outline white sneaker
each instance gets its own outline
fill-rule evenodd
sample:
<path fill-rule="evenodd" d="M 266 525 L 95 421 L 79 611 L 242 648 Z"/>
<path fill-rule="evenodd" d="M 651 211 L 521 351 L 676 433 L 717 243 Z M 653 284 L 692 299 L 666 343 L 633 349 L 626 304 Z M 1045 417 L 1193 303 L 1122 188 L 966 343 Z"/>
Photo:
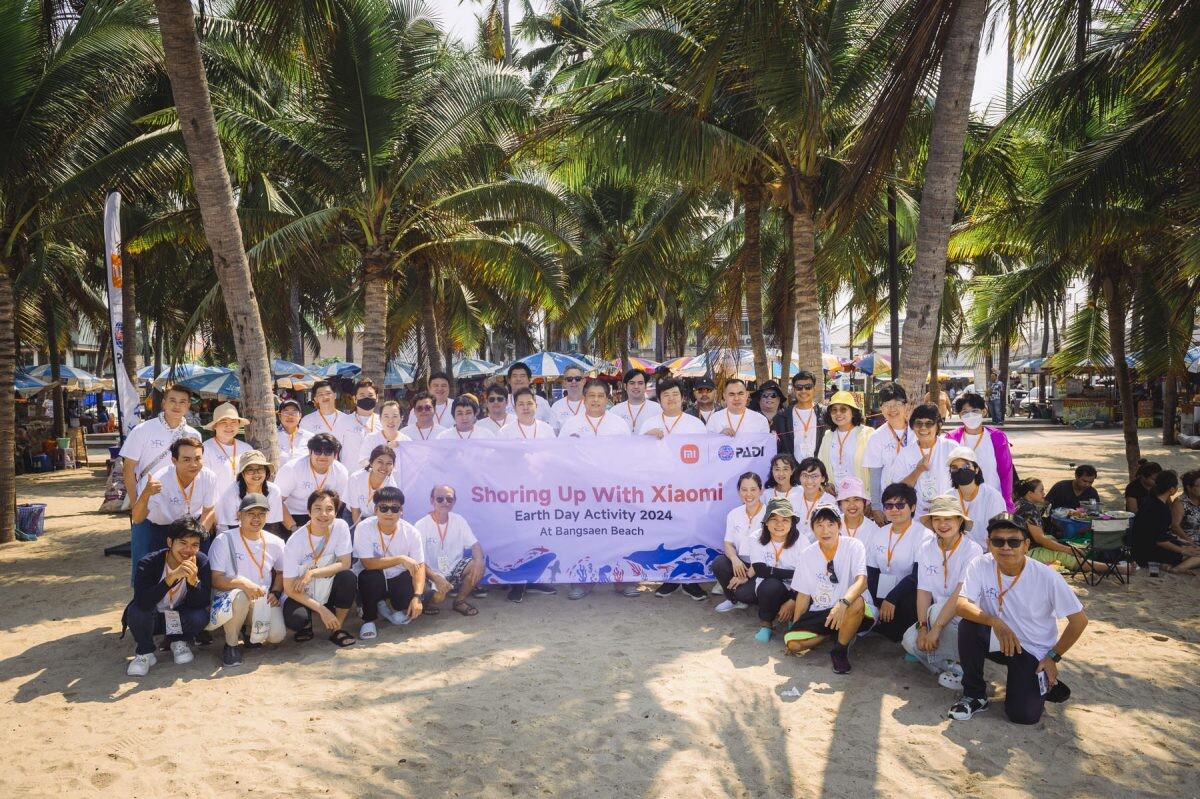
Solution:
<path fill-rule="evenodd" d="M 711 590 L 711 594 L 716 595 L 724 595 L 724 590 L 719 582 L 714 584 Z"/>
<path fill-rule="evenodd" d="M 744 609 L 748 607 L 748 605 L 743 603 L 730 600 L 727 599 L 719 604 L 714 609 L 715 611 L 721 613 L 729 612 L 735 610 Z"/>
<path fill-rule="evenodd" d="M 155 665 L 158 662 L 154 653 L 146 654 L 136 655 L 127 668 L 127 675 L 139 677 L 146 676 L 151 666 Z"/>
<path fill-rule="evenodd" d="M 962 688 L 962 673 L 952 670 L 947 670 L 938 675 L 938 683 L 943 687 L 952 690 L 960 691 Z"/>
<path fill-rule="evenodd" d="M 171 643 L 170 647 L 175 665 L 181 665 L 189 663 L 193 661 L 194 655 L 186 643 L 180 639 Z"/>

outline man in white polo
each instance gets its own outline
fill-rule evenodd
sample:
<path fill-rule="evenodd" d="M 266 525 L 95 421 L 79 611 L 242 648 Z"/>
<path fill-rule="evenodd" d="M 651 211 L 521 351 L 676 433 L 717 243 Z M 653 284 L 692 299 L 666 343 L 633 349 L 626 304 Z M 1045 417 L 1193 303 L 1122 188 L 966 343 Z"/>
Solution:
<path fill-rule="evenodd" d="M 623 383 L 627 397 L 626 401 L 616 404 L 612 409 L 612 413 L 624 419 L 632 431 L 637 431 L 644 417 L 661 414 L 662 410 L 658 403 L 646 397 L 647 383 L 647 377 L 645 371 L 638 369 L 630 369 L 623 375 Z"/>
<path fill-rule="evenodd" d="M 553 425 L 559 431 L 567 419 L 578 416 L 583 410 L 584 403 L 582 390 L 585 378 L 583 368 L 573 365 L 564 369 L 563 378 L 565 394 L 550 407 L 554 418 Z"/>
<path fill-rule="evenodd" d="M 706 425 L 708 433 L 727 436 L 732 438 L 770 432 L 770 426 L 765 416 L 747 408 L 749 395 L 746 383 L 738 378 L 731 378 L 726 382 L 723 395 L 725 404 L 723 408 L 714 412 Z"/>

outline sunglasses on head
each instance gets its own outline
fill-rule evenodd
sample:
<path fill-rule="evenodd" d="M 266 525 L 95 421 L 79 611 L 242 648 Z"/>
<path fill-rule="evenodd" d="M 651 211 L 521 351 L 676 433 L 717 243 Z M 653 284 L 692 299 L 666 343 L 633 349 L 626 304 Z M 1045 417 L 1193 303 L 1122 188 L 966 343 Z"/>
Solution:
<path fill-rule="evenodd" d="M 902 510 L 908 506 L 907 501 L 893 501 L 889 502 L 884 502 L 882 506 L 886 509 L 895 510 Z"/>
<path fill-rule="evenodd" d="M 836 585 L 838 584 L 838 578 L 834 566 L 834 562 L 831 560 L 827 562 L 826 572 L 827 570 L 827 575 L 831 584 Z"/>
<path fill-rule="evenodd" d="M 439 496 L 438 497 L 434 497 L 434 501 L 439 504 L 451 504 L 455 502 L 455 497 Z"/>
<path fill-rule="evenodd" d="M 398 504 L 378 504 L 376 507 L 378 513 L 400 513 L 402 510 L 402 505 Z"/>
<path fill-rule="evenodd" d="M 1015 550 L 1021 546 L 1025 539 L 1022 537 L 1013 538 L 1001 537 L 990 537 L 989 541 L 992 546 L 998 549 L 1001 549 L 1006 547 Z"/>

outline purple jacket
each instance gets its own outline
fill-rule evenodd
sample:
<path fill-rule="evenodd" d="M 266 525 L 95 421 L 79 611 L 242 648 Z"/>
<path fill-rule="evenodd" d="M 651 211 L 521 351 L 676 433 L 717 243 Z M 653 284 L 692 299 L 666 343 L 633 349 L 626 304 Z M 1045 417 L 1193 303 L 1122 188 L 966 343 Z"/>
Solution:
<path fill-rule="evenodd" d="M 1012 497 L 1014 468 L 1011 452 L 1011 446 L 1005 434 L 1001 430 L 985 425 L 984 429 L 989 435 L 995 455 L 998 475 L 1000 483 L 999 490 L 1005 502 L 1007 510 L 1011 513 L 1014 507 L 1014 502 Z M 961 445 L 966 428 L 961 427 L 945 436 Z"/>

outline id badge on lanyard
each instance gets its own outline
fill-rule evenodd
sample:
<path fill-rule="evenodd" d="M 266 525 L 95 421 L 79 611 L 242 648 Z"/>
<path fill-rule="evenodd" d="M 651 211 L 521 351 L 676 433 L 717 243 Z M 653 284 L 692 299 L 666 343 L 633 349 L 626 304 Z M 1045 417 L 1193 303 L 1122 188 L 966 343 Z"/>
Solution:
<path fill-rule="evenodd" d="M 165 625 L 165 634 L 171 636 L 183 634 L 181 619 L 179 612 L 173 609 L 164 611 Z"/>

